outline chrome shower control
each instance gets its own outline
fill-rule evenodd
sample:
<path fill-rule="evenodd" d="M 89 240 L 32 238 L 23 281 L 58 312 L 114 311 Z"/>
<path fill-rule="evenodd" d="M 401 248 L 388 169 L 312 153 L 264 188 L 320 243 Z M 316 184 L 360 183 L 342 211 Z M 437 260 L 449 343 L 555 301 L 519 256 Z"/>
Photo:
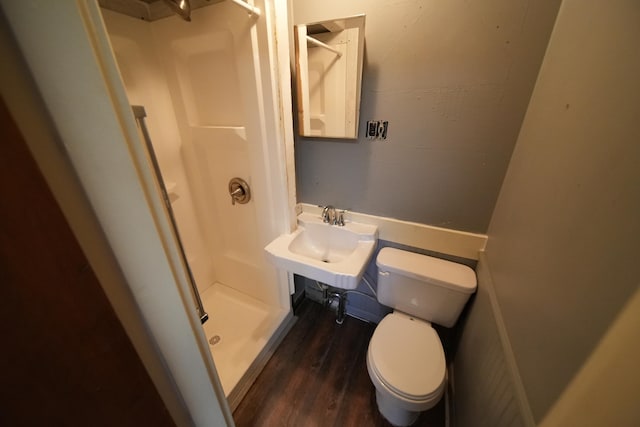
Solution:
<path fill-rule="evenodd" d="M 237 204 L 235 203 L 244 204 L 248 203 L 251 199 L 251 194 L 249 185 L 243 179 L 238 177 L 235 177 L 230 180 L 228 188 L 231 197 L 232 205 Z"/>

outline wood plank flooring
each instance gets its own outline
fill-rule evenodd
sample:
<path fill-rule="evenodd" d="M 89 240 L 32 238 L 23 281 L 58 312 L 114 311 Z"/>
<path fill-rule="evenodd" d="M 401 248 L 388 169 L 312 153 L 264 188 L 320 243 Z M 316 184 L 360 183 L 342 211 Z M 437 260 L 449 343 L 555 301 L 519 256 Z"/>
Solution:
<path fill-rule="evenodd" d="M 336 325 L 334 313 L 314 302 L 306 300 L 299 306 L 299 319 L 278 349 L 234 413 L 234 417 L 237 427 L 248 427 L 261 426 L 265 427 L 286 426 L 322 427 L 335 426 L 391 426 L 379 413 L 375 401 L 375 391 L 367 373 L 366 354 L 368 342 L 376 326 L 350 317 L 346 318 L 343 325 Z M 414 425 L 418 427 L 444 427 L 444 398 L 436 407 L 424 413 Z"/>

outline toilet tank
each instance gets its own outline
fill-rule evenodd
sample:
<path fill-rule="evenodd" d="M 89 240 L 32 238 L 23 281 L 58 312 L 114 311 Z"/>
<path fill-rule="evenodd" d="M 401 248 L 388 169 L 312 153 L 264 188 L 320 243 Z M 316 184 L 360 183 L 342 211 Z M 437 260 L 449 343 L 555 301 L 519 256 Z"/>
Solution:
<path fill-rule="evenodd" d="M 376 262 L 379 270 L 378 275 L 377 298 L 380 303 L 416 317 L 425 320 L 447 327 L 453 327 L 471 294 L 475 292 L 477 285 L 475 272 L 468 266 L 428 256 L 397 249 L 387 247 L 380 250 Z"/>

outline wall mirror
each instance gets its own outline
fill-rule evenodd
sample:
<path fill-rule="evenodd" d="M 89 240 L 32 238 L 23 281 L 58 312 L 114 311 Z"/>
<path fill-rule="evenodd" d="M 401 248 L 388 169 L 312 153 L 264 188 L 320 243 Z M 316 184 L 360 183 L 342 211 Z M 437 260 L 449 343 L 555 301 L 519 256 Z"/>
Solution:
<path fill-rule="evenodd" d="M 298 126 L 300 135 L 308 137 L 343 138 L 354 139 L 358 137 L 358 130 L 364 45 L 364 33 L 365 15 L 359 15 L 351 17 L 295 26 L 296 79 L 297 93 Z"/>

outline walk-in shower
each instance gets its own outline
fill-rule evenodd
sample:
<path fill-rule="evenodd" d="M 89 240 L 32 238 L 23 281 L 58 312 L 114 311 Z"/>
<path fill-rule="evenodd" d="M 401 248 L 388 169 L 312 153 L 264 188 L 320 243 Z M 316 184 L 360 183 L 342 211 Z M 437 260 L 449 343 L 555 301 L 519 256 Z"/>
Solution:
<path fill-rule="evenodd" d="M 165 196 L 166 214 L 175 226 L 175 235 L 193 284 L 193 309 L 204 322 L 203 327 L 222 385 L 232 407 L 237 405 L 291 321 L 288 281 L 264 257 L 263 246 L 283 230 L 276 228 L 278 208 L 273 201 L 287 181 L 275 179 L 277 167 L 269 160 L 279 149 L 272 131 L 277 124 L 273 111 L 274 97 L 268 46 L 269 28 L 257 2 L 251 5 L 239 0 L 213 1 L 206 7 L 197 7 L 192 0 L 191 21 L 187 22 L 175 15 L 162 18 L 144 19 L 103 8 L 102 14 L 124 86 L 140 127 L 140 144 L 148 141 L 148 167 L 156 171 L 158 190 Z M 149 2 L 149 12 L 157 4 Z"/>

